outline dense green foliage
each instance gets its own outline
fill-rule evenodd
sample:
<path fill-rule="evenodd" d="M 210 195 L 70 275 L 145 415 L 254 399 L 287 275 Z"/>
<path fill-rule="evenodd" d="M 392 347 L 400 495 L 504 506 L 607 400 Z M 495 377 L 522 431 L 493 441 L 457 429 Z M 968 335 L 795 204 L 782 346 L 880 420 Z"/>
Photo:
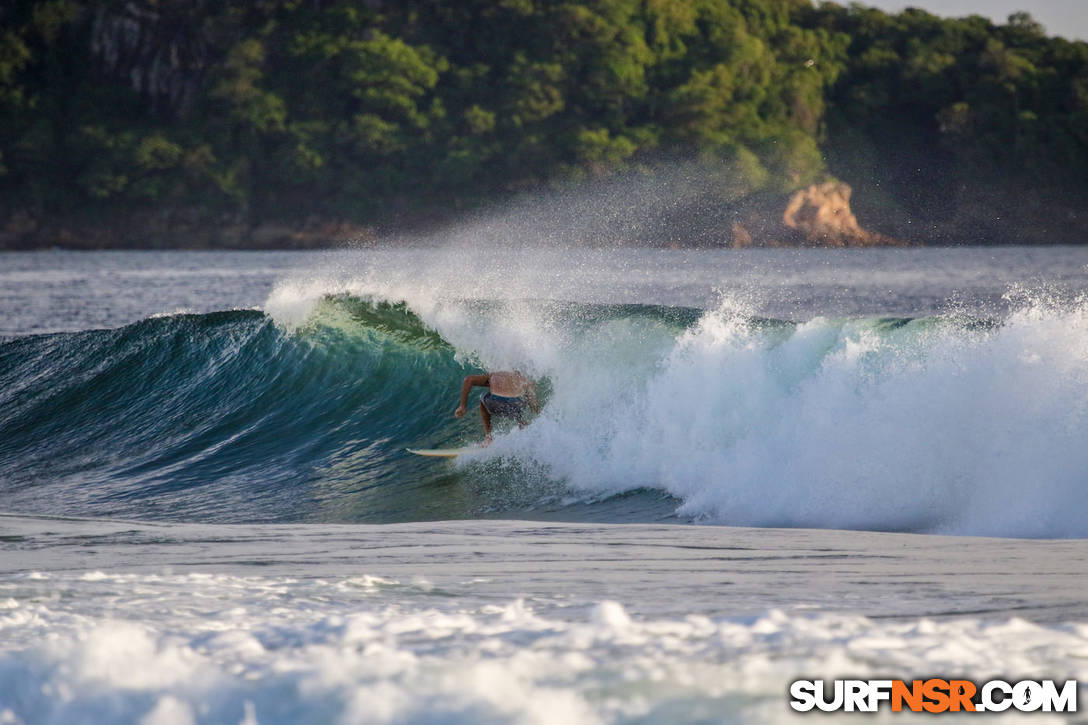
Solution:
<path fill-rule="evenodd" d="M 902 209 L 942 202 L 967 178 L 1018 179 L 1037 188 L 1082 195 L 1088 185 L 1088 44 L 1046 38 L 1029 17 L 1020 14 L 1001 27 L 979 17 L 946 21 L 913 9 L 896 16 L 858 6 L 814 5 L 807 0 L 414 0 L 358 2 L 327 0 L 138 0 L 13 0 L 0 9 L 0 208 L 41 215 L 155 207 L 258 220 L 322 216 L 379 222 L 464 206 L 544 183 L 563 184 L 687 157 L 724 171 L 721 194 L 730 199 L 755 191 L 788 191 L 832 173 L 862 184 L 874 178 Z"/>
<path fill-rule="evenodd" d="M 1024 226 L 1036 227 L 1042 240 L 1057 227 L 1073 224 L 1076 230 L 1064 240 L 1087 241 L 1084 215 L 1076 213 L 1088 200 L 1088 43 L 1045 37 L 1042 28 L 1025 13 L 1013 14 L 1006 25 L 995 27 L 985 18 L 941 19 L 914 9 L 895 16 L 854 5 L 848 9 L 828 5 L 803 15 L 802 24 L 850 36 L 848 68 L 827 98 L 827 153 L 833 172 L 867 189 L 866 199 L 885 203 L 885 217 L 893 217 L 890 232 L 909 237 L 909 224 L 923 218 L 950 221 L 956 234 L 975 229 L 978 239 L 1033 237 Z M 1022 224 L 1002 233 L 1004 219 L 1018 217 Z M 888 215 L 889 205 L 904 213 Z"/>

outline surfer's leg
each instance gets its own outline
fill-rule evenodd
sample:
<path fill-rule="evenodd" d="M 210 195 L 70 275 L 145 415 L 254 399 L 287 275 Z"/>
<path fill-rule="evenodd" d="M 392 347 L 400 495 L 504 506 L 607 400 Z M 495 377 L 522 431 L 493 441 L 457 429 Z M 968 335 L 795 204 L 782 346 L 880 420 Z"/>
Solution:
<path fill-rule="evenodd" d="M 481 418 L 485 434 L 485 442 L 490 442 L 491 438 L 491 415 L 484 403 L 481 400 L 480 409 Z"/>

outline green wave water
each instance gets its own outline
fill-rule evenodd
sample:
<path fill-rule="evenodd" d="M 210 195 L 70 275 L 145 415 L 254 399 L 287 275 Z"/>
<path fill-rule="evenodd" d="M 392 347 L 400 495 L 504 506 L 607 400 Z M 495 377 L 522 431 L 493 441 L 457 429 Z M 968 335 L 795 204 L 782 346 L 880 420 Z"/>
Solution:
<path fill-rule="evenodd" d="M 481 438 L 474 415 L 460 422 L 452 417 L 463 376 L 480 369 L 456 359 L 456 350 L 403 304 L 377 303 L 342 294 L 323 299 L 303 327 L 287 332 L 258 310 L 160 316 L 118 329 L 21 337 L 0 344 L 0 484 L 10 510 L 52 514 L 205 521 L 389 521 L 498 515 L 511 509 L 549 508 L 561 488 L 537 471 L 506 465 L 476 466 L 470 479 L 453 465 L 407 454 L 411 447 L 458 447 Z M 632 306 L 625 308 L 580 308 L 572 314 L 587 323 L 613 316 L 651 315 L 681 326 L 698 317 L 695 311 Z M 668 501 L 653 515 L 671 510 Z"/>

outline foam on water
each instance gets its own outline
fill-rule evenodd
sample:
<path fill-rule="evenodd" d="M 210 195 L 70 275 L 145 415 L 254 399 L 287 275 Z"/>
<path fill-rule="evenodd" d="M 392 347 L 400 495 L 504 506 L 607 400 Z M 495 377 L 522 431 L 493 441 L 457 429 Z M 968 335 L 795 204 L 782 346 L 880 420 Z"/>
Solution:
<path fill-rule="evenodd" d="M 262 723 L 551 723 L 690 722 L 717 721 L 767 723 L 792 719 L 785 703 L 789 681 L 802 677 L 925 677 L 948 673 L 973 678 L 1088 678 L 1088 628 L 1081 625 L 1042 627 L 1021 619 L 880 621 L 854 615 L 772 610 L 751 618 L 640 618 L 612 599 L 569 607 L 523 599 L 484 603 L 449 598 L 425 585 L 361 576 L 333 578 L 207 574 L 35 573 L 0 580 L 0 721 L 7 723 Z M 1048 722 L 1045 715 L 1034 714 L 1031 722 Z"/>

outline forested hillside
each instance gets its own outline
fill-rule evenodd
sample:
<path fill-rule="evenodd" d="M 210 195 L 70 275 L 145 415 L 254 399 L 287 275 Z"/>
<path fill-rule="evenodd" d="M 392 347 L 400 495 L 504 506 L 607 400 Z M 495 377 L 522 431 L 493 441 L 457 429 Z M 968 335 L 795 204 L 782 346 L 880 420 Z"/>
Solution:
<path fill-rule="evenodd" d="M 511 196 L 628 175 L 645 179 L 683 161 L 710 173 L 706 193 L 722 210 L 779 197 L 821 181 L 838 178 L 854 187 L 854 205 L 864 224 L 894 237 L 919 242 L 1088 241 L 1088 113 L 1088 44 L 1050 38 L 1025 14 L 997 27 L 981 16 L 948 21 L 914 9 L 895 16 L 861 6 L 815 5 L 807 0 L 608 0 L 573 2 L 540 0 L 341 2 L 322 0 L 131 0 L 11 0 L 0 11 L 0 245 L 173 243 L 247 244 L 260 225 L 335 230 L 360 225 L 391 231 L 455 218 L 458 213 Z"/>

